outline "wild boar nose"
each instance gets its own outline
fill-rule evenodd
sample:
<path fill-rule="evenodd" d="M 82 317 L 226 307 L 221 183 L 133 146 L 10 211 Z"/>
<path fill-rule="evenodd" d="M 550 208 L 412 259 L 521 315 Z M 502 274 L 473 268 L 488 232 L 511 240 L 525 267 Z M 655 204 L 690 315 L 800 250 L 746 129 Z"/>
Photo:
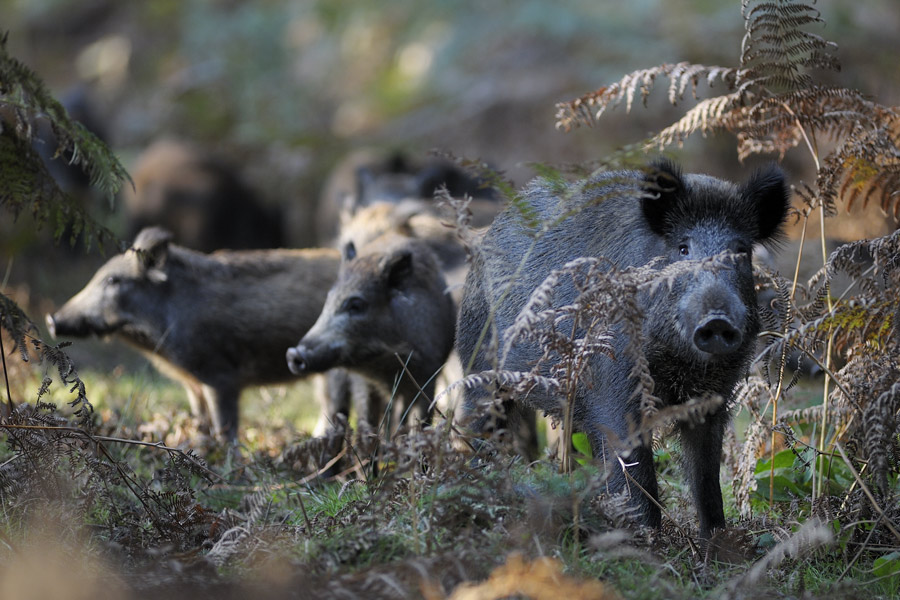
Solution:
<path fill-rule="evenodd" d="M 743 336 L 740 330 L 734 327 L 729 320 L 716 316 L 705 319 L 695 330 L 693 337 L 694 344 L 699 350 L 712 354 L 728 354 L 737 350 L 741 345 Z"/>
<path fill-rule="evenodd" d="M 301 375 L 305 374 L 308 368 L 308 362 L 305 355 L 307 350 L 302 346 L 288 348 L 286 358 L 289 369 L 294 375 Z"/>
<path fill-rule="evenodd" d="M 46 325 L 51 337 L 55 339 L 56 337 L 56 322 L 51 314 L 47 314 L 45 318 Z"/>

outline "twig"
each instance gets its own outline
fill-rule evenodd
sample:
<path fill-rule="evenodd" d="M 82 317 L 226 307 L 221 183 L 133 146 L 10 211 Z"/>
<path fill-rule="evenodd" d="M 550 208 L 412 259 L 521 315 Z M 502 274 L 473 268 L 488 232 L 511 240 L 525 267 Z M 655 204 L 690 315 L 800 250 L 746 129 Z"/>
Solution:
<path fill-rule="evenodd" d="M 395 356 L 401 364 L 405 373 L 413 382 L 422 397 L 430 401 L 429 408 L 434 411 L 449 424 L 450 429 L 459 436 L 459 439 L 465 443 L 472 452 L 476 454 L 476 449 L 466 438 L 465 434 L 458 429 L 436 405 L 436 400 L 429 400 L 424 391 L 410 372 L 406 364 L 399 355 L 395 353 Z"/>
<path fill-rule="evenodd" d="M 198 461 L 181 449 L 173 447 L 167 446 L 161 442 L 148 442 L 123 438 L 119 438 L 106 436 L 100 436 L 89 433 L 80 428 L 68 426 L 45 426 L 0 424 L 0 428 L 11 430 L 25 430 L 66 431 L 78 434 L 83 436 L 93 443 L 107 442 L 150 447 L 182 455 L 186 459 L 201 470 L 215 478 L 223 482 L 227 481 L 224 477 L 213 471 Z"/>
<path fill-rule="evenodd" d="M 659 508 L 662 513 L 688 541 L 691 546 L 692 551 L 696 553 L 699 552 L 694 543 L 683 528 L 678 523 L 655 498 L 629 474 L 626 468 L 628 466 L 620 456 L 616 453 L 616 457 L 626 478 L 637 487 L 639 491 L 645 495 L 649 500 Z"/>
<path fill-rule="evenodd" d="M 843 572 L 837 578 L 836 582 L 842 581 L 862 554 L 866 549 L 869 541 L 874 534 L 880 522 L 884 517 L 883 515 L 879 515 L 878 519 L 873 523 L 871 529 L 870 529 L 866 538 L 861 545 L 858 551 L 853 558 L 847 565 Z"/>
<path fill-rule="evenodd" d="M 4 374 L 7 397 L 7 403 L 0 414 L 0 419 L 6 421 L 12 414 L 14 406 L 12 401 L 8 375 L 5 350 L 2 339 L 2 332 L 0 332 L 0 358 L 2 358 L 2 366 Z M 0 320 L 2 320 L 3 316 L 0 312 Z"/>
<path fill-rule="evenodd" d="M 885 525 L 900 542 L 900 532 L 893 525 L 880 506 L 879 506 L 874 497 L 859 475 L 844 451 L 839 441 L 835 440 L 834 444 L 840 453 L 845 463 L 849 468 L 855 479 L 878 513 L 885 521 Z"/>
<path fill-rule="evenodd" d="M 298 492 L 296 496 L 298 500 L 305 523 L 306 523 L 308 535 L 312 535 L 313 529 L 311 522 L 309 518 L 302 498 L 302 494 Z"/>

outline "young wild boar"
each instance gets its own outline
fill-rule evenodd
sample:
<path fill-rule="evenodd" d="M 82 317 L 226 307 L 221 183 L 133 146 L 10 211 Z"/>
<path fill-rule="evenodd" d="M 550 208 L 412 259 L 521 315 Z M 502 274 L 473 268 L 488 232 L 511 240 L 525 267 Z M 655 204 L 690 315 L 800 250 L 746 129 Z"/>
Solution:
<path fill-rule="evenodd" d="M 336 279 L 340 260 L 339 251 L 327 249 L 235 251 L 222 251 L 207 255 L 170 244 L 171 234 L 159 228 L 148 228 L 139 233 L 131 249 L 110 259 L 80 291 L 46 321 L 53 336 L 113 335 L 140 349 L 162 373 L 184 384 L 195 415 L 209 414 L 214 433 L 233 441 L 238 429 L 238 398 L 243 387 L 284 382 L 293 379 L 284 361 L 284 351 L 306 333 L 322 310 L 327 292 Z"/>
<path fill-rule="evenodd" d="M 341 213 L 349 209 L 351 213 L 379 202 L 400 203 L 410 200 L 433 204 L 435 193 L 440 187 L 446 187 L 449 194 L 454 197 L 470 196 L 474 200 L 469 204 L 473 215 L 473 225 L 477 227 L 487 225 L 502 207 L 495 190 L 478 177 L 474 177 L 453 163 L 439 158 L 431 158 L 421 161 L 410 160 L 402 154 L 396 153 L 388 157 L 380 157 L 370 150 L 357 150 L 346 157 L 334 168 L 326 183 L 318 205 L 316 216 L 317 231 L 323 244 L 331 244 L 339 232 Z"/>
<path fill-rule="evenodd" d="M 397 379 L 395 406 L 401 416 L 409 412 L 408 423 L 427 423 L 430 419 L 430 404 L 434 390 L 434 376 L 444 364 L 453 346 L 455 310 L 435 258 L 423 241 L 391 235 L 378 239 L 357 251 L 353 243 L 346 244 L 337 281 L 330 291 L 321 314 L 315 324 L 286 355 L 290 370 L 297 375 L 343 367 L 373 382 L 384 399 L 393 397 L 394 383 Z M 369 420 L 368 425 L 377 428 L 381 411 L 373 407 L 362 410 L 361 420 Z M 406 363 L 409 374 L 404 373 L 400 360 Z M 421 385 L 425 398 L 418 392 Z"/>
<path fill-rule="evenodd" d="M 781 171 L 774 167 L 756 173 L 741 186 L 704 175 L 682 174 L 676 166 L 664 161 L 645 172 L 604 173 L 560 191 L 558 184 L 538 180 L 527 189 L 524 200 L 532 206 L 542 224 L 569 214 L 535 242 L 514 210 L 507 210 L 496 219 L 467 278 L 458 324 L 458 349 L 464 366 L 471 360 L 473 373 L 493 368 L 479 337 L 492 314 L 500 333 L 511 325 L 535 288 L 552 272 L 577 257 L 604 257 L 619 269 L 646 264 L 655 257 L 663 257 L 665 263 L 713 256 L 726 251 L 734 253 L 721 270 L 700 270 L 638 297 L 643 316 L 641 346 L 655 384 L 653 393 L 669 406 L 714 393 L 727 402 L 699 423 L 679 425 L 684 469 L 699 515 L 701 537 L 708 538 L 713 530 L 725 526 L 719 476 L 723 433 L 729 416 L 727 404 L 753 356 L 759 324 L 751 260 L 752 246 L 776 239 L 788 208 L 788 189 Z M 627 341 L 620 332 L 613 344 L 615 358 L 597 352 L 589 358 L 589 372 L 575 394 L 574 415 L 576 428 L 586 433 L 595 457 L 602 457 L 612 470 L 609 488 L 615 491 L 626 487 L 643 523 L 660 526 L 660 509 L 630 482 L 631 477 L 656 500 L 657 486 L 651 448 L 643 444 L 622 457 L 630 475 L 627 482 L 605 431 L 626 440 L 632 426 L 640 423 L 639 399 L 633 394 L 638 383 L 632 375 L 634 360 L 624 351 Z M 528 372 L 543 354 L 536 341 L 523 341 L 513 346 L 501 368 Z M 524 400 L 532 407 L 560 416 L 560 401 L 551 393 L 534 388 Z M 488 428 L 488 418 L 474 413 L 485 390 L 467 390 L 463 408 L 471 414 L 475 430 Z M 555 306 L 566 306 L 578 295 L 573 282 L 564 279 L 554 292 Z"/>

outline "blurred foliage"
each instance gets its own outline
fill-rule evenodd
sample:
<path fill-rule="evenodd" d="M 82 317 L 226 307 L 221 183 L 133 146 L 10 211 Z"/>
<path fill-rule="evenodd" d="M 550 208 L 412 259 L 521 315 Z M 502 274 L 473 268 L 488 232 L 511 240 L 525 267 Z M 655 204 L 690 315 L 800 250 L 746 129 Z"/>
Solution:
<path fill-rule="evenodd" d="M 308 214 L 313 211 L 326 176 L 344 154 L 364 146 L 422 154 L 433 148 L 487 161 L 518 185 L 532 175 L 531 163 L 562 165 L 591 160 L 638 141 L 670 120 L 678 112 L 662 103 L 606 123 L 602 135 L 554 130 L 554 104 L 617 79 L 621 73 L 664 61 L 733 65 L 742 35 L 739 1 L 724 3 L 711 0 L 640 0 L 628 3 L 526 0 L 484 3 L 473 0 L 440 0 L 426 3 L 404 0 L 375 4 L 361 0 L 258 1 L 208 0 L 158 0 L 136 3 L 107 0 L 0 0 L 12 52 L 33 68 L 58 92 L 79 84 L 89 84 L 109 132 L 109 141 L 126 164 L 153 140 L 167 135 L 184 138 L 217 150 L 241 165 L 249 181 L 270 203 L 289 207 L 287 219 L 293 245 L 311 244 L 316 238 Z M 827 82 L 867 90 L 877 97 L 897 97 L 900 79 L 890 59 L 900 15 L 893 0 L 823 0 L 816 5 L 828 21 L 828 38 L 839 41 L 842 60 L 851 67 Z M 681 148 L 681 156 L 720 176 L 736 178 L 741 167 L 734 150 L 711 139 Z"/>

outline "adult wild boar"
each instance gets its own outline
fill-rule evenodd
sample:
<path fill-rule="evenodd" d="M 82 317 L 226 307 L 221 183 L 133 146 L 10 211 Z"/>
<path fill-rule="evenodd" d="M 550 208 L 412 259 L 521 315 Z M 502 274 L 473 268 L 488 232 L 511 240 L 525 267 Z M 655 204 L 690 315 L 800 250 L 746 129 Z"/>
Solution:
<path fill-rule="evenodd" d="M 238 398 L 243 387 L 287 382 L 293 378 L 284 361 L 284 352 L 312 326 L 321 311 L 327 292 L 336 278 L 340 260 L 339 252 L 330 249 L 227 251 L 203 254 L 170 243 L 171 233 L 159 228 L 147 228 L 139 233 L 131 249 L 108 260 L 82 290 L 46 319 L 52 336 L 113 335 L 140 349 L 162 373 L 184 384 L 194 415 L 208 414 L 214 433 L 233 441 L 238 431 Z"/>
<path fill-rule="evenodd" d="M 729 417 L 727 404 L 752 359 L 759 323 L 751 260 L 752 246 L 776 240 L 788 208 L 789 192 L 782 173 L 775 166 L 755 173 L 741 186 L 705 175 L 684 174 L 670 162 L 662 162 L 642 171 L 603 173 L 563 188 L 558 183 L 539 179 L 527 188 L 523 197 L 548 230 L 535 239 L 515 209 L 507 210 L 495 220 L 469 273 L 460 312 L 457 336 L 460 359 L 476 373 L 493 367 L 480 338 L 488 320 L 493 318 L 500 333 L 511 326 L 532 292 L 554 270 L 579 257 L 602 257 L 618 269 L 643 265 L 660 256 L 663 264 L 730 253 L 720 269 L 699 269 L 637 296 L 643 316 L 640 346 L 655 384 L 652 392 L 666 405 L 679 405 L 692 398 L 719 395 L 727 401 L 699 423 L 680 424 L 683 466 L 699 515 L 701 537 L 708 538 L 713 530 L 725 526 L 719 477 L 723 432 Z M 629 474 L 627 481 L 607 432 L 624 441 L 630 434 L 629 425 L 640 424 L 639 397 L 635 397 L 634 359 L 625 350 L 628 341 L 617 326 L 613 343 L 614 358 L 600 351 L 590 356 L 588 371 L 574 398 L 574 427 L 587 434 L 594 455 L 611 465 L 610 489 L 627 490 L 641 520 L 652 527 L 661 524 L 652 451 L 649 445 L 640 445 L 623 458 Z M 529 372 L 544 352 L 535 340 L 513 344 L 501 368 Z M 560 417 L 560 399 L 550 392 L 534 389 L 522 400 L 535 408 Z M 476 389 L 466 391 L 464 406 L 477 430 L 489 427 L 488 417 L 475 414 L 485 391 Z M 562 280 L 554 292 L 555 306 L 570 305 L 578 293 L 571 278 Z M 651 496 L 652 500 L 631 483 L 632 478 Z M 549 366 L 540 373 L 549 376 Z"/>
<path fill-rule="evenodd" d="M 280 215 L 273 209 L 260 202 L 256 194 L 240 175 L 236 165 L 186 142 L 164 139 L 153 143 L 140 155 L 133 169 L 134 190 L 127 188 L 124 203 L 129 222 L 129 235 L 135 235 L 145 227 L 160 226 L 172 232 L 174 242 L 198 251 L 209 252 L 220 249 L 251 249 L 274 248 L 281 246 L 283 238 Z"/>
<path fill-rule="evenodd" d="M 286 356 L 291 372 L 300 375 L 342 367 L 363 376 L 375 385 L 380 394 L 370 395 L 370 399 L 394 397 L 399 416 L 409 413 L 408 422 L 423 423 L 430 421 L 430 404 L 434 390 L 434 375 L 441 369 L 453 347 L 455 323 L 455 309 L 434 255 L 423 241 L 400 236 L 389 235 L 374 241 L 357 251 L 353 242 L 345 245 L 338 279 L 330 291 L 319 319 L 294 348 L 288 349 Z M 360 419 L 377 428 L 382 409 L 369 406 L 360 411 Z M 400 360 L 405 361 L 409 374 L 404 373 Z M 419 392 L 419 385 L 424 392 L 424 398 Z"/>

